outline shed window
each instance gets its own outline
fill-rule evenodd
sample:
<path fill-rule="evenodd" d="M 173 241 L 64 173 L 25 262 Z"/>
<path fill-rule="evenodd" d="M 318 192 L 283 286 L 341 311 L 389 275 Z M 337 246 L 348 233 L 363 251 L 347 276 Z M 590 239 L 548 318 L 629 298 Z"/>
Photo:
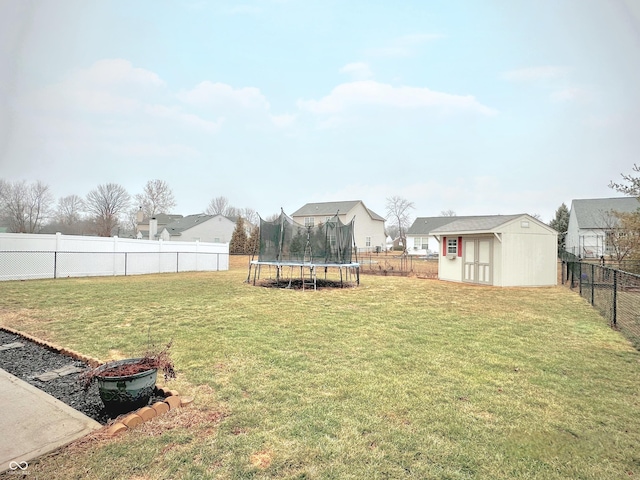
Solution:
<path fill-rule="evenodd" d="M 458 239 L 456 238 L 447 238 L 447 254 L 457 254 L 458 252 Z"/>
<path fill-rule="evenodd" d="M 366 247 L 370 247 L 371 245 L 371 238 L 372 237 L 369 236 L 365 237 L 365 245 Z"/>

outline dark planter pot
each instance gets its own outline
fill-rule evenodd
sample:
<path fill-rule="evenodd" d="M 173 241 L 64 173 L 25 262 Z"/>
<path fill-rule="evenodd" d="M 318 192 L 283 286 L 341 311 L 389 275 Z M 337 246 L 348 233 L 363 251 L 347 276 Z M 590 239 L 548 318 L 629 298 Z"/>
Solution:
<path fill-rule="evenodd" d="M 123 413 L 140 408 L 148 404 L 149 400 L 153 394 L 157 376 L 157 370 L 153 369 L 144 371 L 131 375 L 115 377 L 103 376 L 100 373 L 119 366 L 138 362 L 141 358 L 134 358 L 110 362 L 98 368 L 96 375 L 98 385 L 99 393 L 107 411 L 114 413 Z"/>

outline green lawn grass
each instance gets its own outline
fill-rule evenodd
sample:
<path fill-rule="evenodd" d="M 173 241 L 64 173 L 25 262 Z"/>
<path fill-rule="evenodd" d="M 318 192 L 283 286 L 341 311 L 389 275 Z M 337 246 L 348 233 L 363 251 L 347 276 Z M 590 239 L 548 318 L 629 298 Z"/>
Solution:
<path fill-rule="evenodd" d="M 170 385 L 182 394 L 195 397 L 194 404 L 142 425 L 113 440 L 97 437 L 66 449 L 29 467 L 36 478 L 295 478 L 374 479 L 378 478 L 461 479 L 469 478 L 614 479 L 640 475 L 640 354 L 578 295 L 562 287 L 534 289 L 478 287 L 411 278 L 363 276 L 359 288 L 302 291 L 270 289 L 245 284 L 245 267 L 223 272 L 0 283 L 0 323 L 104 360 L 133 355 L 145 349 L 149 334 L 157 345 L 173 339 L 173 354 L 179 378 Z"/>

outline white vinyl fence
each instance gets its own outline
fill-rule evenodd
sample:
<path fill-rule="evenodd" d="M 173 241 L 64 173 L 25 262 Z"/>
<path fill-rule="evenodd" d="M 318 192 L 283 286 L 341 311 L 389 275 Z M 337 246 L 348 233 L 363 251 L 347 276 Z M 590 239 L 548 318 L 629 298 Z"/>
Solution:
<path fill-rule="evenodd" d="M 130 275 L 192 271 L 212 271 L 229 270 L 229 249 L 227 243 L 212 243 L 165 241 L 81 236 L 36 234 L 14 234 L 0 233 L 0 281 L 72 277 Z"/>

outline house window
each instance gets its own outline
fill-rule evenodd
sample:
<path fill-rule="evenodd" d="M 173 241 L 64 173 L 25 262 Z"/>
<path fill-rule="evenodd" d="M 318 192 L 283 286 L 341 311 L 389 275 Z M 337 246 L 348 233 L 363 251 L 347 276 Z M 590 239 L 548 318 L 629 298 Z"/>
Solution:
<path fill-rule="evenodd" d="M 336 244 L 336 236 L 331 234 L 329 236 L 329 242 L 332 247 L 334 247 Z"/>
<path fill-rule="evenodd" d="M 420 249 L 427 249 L 428 247 L 428 237 L 417 238 L 416 246 Z"/>
<path fill-rule="evenodd" d="M 314 217 L 305 217 L 304 222 L 305 227 L 314 227 Z"/>
<path fill-rule="evenodd" d="M 369 236 L 367 237 L 365 237 L 365 246 L 367 247 L 371 247 L 371 237 Z"/>
<path fill-rule="evenodd" d="M 457 254 L 458 252 L 458 242 L 457 238 L 448 238 L 447 241 L 447 254 Z"/>

